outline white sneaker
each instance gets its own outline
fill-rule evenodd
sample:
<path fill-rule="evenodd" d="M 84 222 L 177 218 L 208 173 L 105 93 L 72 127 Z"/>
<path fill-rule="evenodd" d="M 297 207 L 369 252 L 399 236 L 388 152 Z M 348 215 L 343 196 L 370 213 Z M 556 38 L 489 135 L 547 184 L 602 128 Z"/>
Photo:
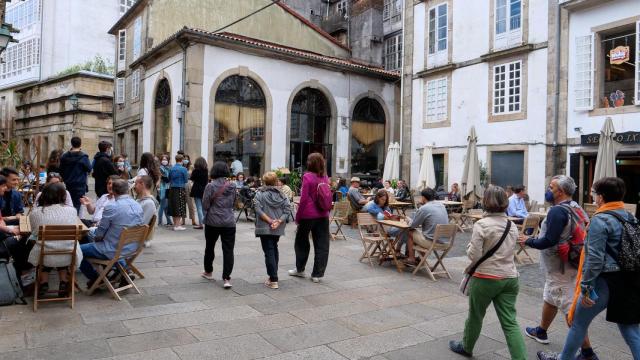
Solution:
<path fill-rule="evenodd" d="M 176 226 L 178 227 L 174 227 L 174 231 L 185 231 L 186 229 L 185 227 L 181 226 Z"/>
<path fill-rule="evenodd" d="M 226 289 L 231 289 L 232 287 L 232 283 L 231 285 L 230 280 L 224 280 L 224 283 L 223 288 Z"/>
<path fill-rule="evenodd" d="M 311 277 L 311 281 L 314 283 L 320 283 L 321 279 L 318 277 Z"/>
<path fill-rule="evenodd" d="M 306 276 L 307 275 L 303 272 L 298 272 L 297 269 L 291 269 L 293 270 L 289 270 L 288 273 L 291 276 L 305 278 Z"/>
<path fill-rule="evenodd" d="M 151 246 L 150 241 L 148 240 L 144 242 L 144 247 L 147 248 Z"/>
<path fill-rule="evenodd" d="M 210 281 L 215 281 L 215 280 L 212 274 L 210 273 L 203 272 L 201 275 L 201 277 Z"/>

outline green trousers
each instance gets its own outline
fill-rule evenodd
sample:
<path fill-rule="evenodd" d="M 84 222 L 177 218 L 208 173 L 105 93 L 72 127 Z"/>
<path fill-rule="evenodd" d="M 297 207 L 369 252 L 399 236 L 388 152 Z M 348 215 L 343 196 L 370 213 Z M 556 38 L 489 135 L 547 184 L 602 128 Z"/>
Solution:
<path fill-rule="evenodd" d="M 479 337 L 482 327 L 483 319 L 486 313 L 486 310 L 492 302 L 504 333 L 512 360 L 526 360 L 527 356 L 526 352 L 526 348 L 523 337 L 516 319 L 516 301 L 519 289 L 518 279 L 516 278 L 497 280 L 491 279 L 471 278 L 469 286 L 469 314 L 465 324 L 463 343 L 464 350 L 471 353 Z"/>

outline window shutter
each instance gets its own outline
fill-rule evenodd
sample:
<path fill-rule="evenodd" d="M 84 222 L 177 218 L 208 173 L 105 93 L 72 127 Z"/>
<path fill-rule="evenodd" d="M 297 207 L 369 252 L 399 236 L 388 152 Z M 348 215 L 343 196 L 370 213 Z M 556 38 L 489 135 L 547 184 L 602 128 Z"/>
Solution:
<path fill-rule="evenodd" d="M 576 49 L 575 58 L 575 87 L 574 91 L 575 97 L 575 110 L 577 111 L 592 110 L 594 106 L 593 101 L 594 62 L 593 59 L 593 34 L 589 35 L 576 37 L 575 42 Z"/>
<path fill-rule="evenodd" d="M 125 100 L 125 79 L 123 78 L 117 78 L 116 89 L 116 103 L 119 104 L 124 104 Z"/>
<path fill-rule="evenodd" d="M 636 24 L 636 44 L 635 67 L 636 71 L 635 82 L 635 105 L 640 105 L 640 20 Z"/>

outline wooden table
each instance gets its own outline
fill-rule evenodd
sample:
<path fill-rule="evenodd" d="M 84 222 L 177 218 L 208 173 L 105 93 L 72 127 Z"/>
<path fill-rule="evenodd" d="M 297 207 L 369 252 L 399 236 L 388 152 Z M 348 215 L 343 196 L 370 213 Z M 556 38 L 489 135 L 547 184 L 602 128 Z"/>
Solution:
<path fill-rule="evenodd" d="M 437 202 L 441 203 L 442 204 L 446 207 L 461 206 L 464 204 L 461 202 L 445 200 L 438 200 Z"/>
<path fill-rule="evenodd" d="M 392 260 L 396 266 L 398 271 L 402 272 L 405 264 L 399 263 L 395 250 L 396 243 L 398 238 L 404 233 L 410 230 L 409 224 L 402 220 L 376 220 L 377 223 L 384 226 L 394 227 L 400 229 L 400 233 L 396 237 L 396 239 L 392 239 L 386 232 L 383 226 L 383 231 L 385 231 L 385 235 L 387 238 L 388 254 L 391 254 Z M 380 259 L 380 264 L 384 261 L 389 259 Z"/>
<path fill-rule="evenodd" d="M 403 216 L 406 216 L 406 212 L 405 214 L 407 208 L 413 208 L 413 204 L 408 202 L 397 201 L 393 201 L 388 204 L 392 209 L 398 209 L 400 213 L 401 212 Z"/>
<path fill-rule="evenodd" d="M 32 230 L 29 218 L 28 216 L 21 216 L 19 219 L 19 225 L 20 233 L 23 234 L 31 234 Z M 77 219 L 77 225 L 81 225 L 82 229 L 81 230 L 83 234 L 86 234 L 89 230 L 81 221 L 78 217 Z"/>
<path fill-rule="evenodd" d="M 529 212 L 529 215 L 532 215 L 540 217 L 542 219 L 546 218 L 547 214 L 548 213 L 538 212 Z"/>

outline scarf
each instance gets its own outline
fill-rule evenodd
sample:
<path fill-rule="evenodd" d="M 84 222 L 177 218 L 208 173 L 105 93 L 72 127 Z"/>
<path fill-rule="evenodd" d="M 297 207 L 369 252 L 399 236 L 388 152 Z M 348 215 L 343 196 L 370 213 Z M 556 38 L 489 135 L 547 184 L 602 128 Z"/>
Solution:
<path fill-rule="evenodd" d="M 572 304 L 568 316 L 568 321 L 571 325 L 574 316 L 578 301 L 580 297 L 581 293 L 581 288 L 582 272 L 585 259 L 585 252 L 584 247 L 581 253 L 578 271 Z M 624 202 L 620 201 L 612 202 L 606 203 L 599 207 L 596 211 L 594 215 L 607 211 L 618 210 L 624 210 Z"/>

